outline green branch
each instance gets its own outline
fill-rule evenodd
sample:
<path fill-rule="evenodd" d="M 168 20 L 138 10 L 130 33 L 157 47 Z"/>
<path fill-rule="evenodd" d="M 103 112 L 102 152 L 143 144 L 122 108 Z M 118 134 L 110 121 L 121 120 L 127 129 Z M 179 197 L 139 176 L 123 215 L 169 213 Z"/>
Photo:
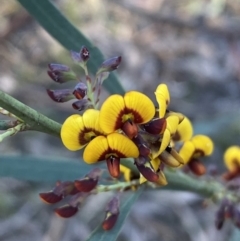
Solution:
<path fill-rule="evenodd" d="M 60 137 L 59 136 L 61 126 L 60 124 L 54 121 L 39 113 L 33 109 L 19 101 L 7 94 L 0 90 L 0 107 L 4 108 L 5 109 L 11 113 L 15 115 L 29 125 L 30 129 L 33 130 L 46 133 L 52 135 Z"/>

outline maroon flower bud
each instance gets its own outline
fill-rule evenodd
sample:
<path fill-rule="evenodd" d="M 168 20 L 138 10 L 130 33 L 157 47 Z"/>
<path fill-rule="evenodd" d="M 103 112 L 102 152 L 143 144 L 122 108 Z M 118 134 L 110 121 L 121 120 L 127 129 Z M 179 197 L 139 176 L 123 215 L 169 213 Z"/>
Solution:
<path fill-rule="evenodd" d="M 86 110 L 89 106 L 89 101 L 86 99 L 82 99 L 80 100 L 79 100 L 73 103 L 72 106 L 73 108 L 79 111 L 81 111 Z"/>
<path fill-rule="evenodd" d="M 62 195 L 58 195 L 56 194 L 52 191 L 44 193 L 40 193 L 39 195 L 42 200 L 43 201 L 48 204 L 53 204 L 58 202 L 62 200 L 63 198 L 63 196 Z"/>
<path fill-rule="evenodd" d="M 78 207 L 74 207 L 69 205 L 64 205 L 66 206 L 63 206 L 59 208 L 55 209 L 55 213 L 59 216 L 63 218 L 67 218 L 71 217 L 77 213 L 78 209 Z"/>
<path fill-rule="evenodd" d="M 110 72 L 118 68 L 121 62 L 121 56 L 117 56 L 112 58 L 111 58 L 104 61 L 97 72 L 97 74 L 99 74 L 105 72 Z"/>
<path fill-rule="evenodd" d="M 137 135 L 138 133 L 138 129 L 137 125 L 130 120 L 127 120 L 122 127 L 123 132 L 131 139 Z"/>
<path fill-rule="evenodd" d="M 50 70 L 48 70 L 48 74 L 50 78 L 56 82 L 61 83 L 62 83 L 73 80 L 77 80 L 77 76 L 76 75 L 68 66 L 60 64 L 59 64 L 52 63 L 48 65 L 48 66 Z"/>
<path fill-rule="evenodd" d="M 151 134 L 155 135 L 159 134 L 163 134 L 163 133 L 165 130 L 167 126 L 167 123 L 165 118 L 155 118 L 153 119 L 147 123 L 142 125 L 142 126 L 144 129 L 146 131 Z"/>
<path fill-rule="evenodd" d="M 112 155 L 110 156 L 106 159 L 108 170 L 111 176 L 115 178 L 118 178 L 120 174 L 120 158 Z"/>
<path fill-rule="evenodd" d="M 81 82 L 77 84 L 74 89 L 73 94 L 77 99 L 82 99 L 86 96 L 87 92 L 87 88 L 86 84 L 85 84 Z"/>
<path fill-rule="evenodd" d="M 99 178 L 102 175 L 103 171 L 102 169 L 98 168 L 94 168 L 92 171 L 83 178 L 78 180 L 75 180 L 74 184 L 77 189 L 82 192 L 89 192 L 95 188 L 97 186 Z"/>
<path fill-rule="evenodd" d="M 83 45 L 80 51 L 80 56 L 83 62 L 87 62 L 89 60 L 90 56 L 89 50 L 84 46 Z"/>
<path fill-rule="evenodd" d="M 144 164 L 142 164 L 142 162 L 141 158 L 137 158 L 135 163 L 139 171 L 148 181 L 157 183 L 159 179 L 159 176 L 158 175 L 154 170 L 149 161 L 148 161 Z"/>
<path fill-rule="evenodd" d="M 76 62 L 82 63 L 86 63 L 90 57 L 90 54 L 88 50 L 85 46 L 82 46 L 82 47 L 79 53 L 72 51 L 70 51 L 72 59 Z"/>
<path fill-rule="evenodd" d="M 188 162 L 188 166 L 189 168 L 195 175 L 200 176 L 205 174 L 206 172 L 206 168 L 202 162 L 199 160 L 194 158 L 192 159 Z"/>
<path fill-rule="evenodd" d="M 106 213 L 105 218 L 102 224 L 102 228 L 105 230 L 109 230 L 113 228 L 117 220 L 119 214 L 119 210 L 120 202 L 118 197 L 114 197 L 107 205 L 106 209 Z"/>
<path fill-rule="evenodd" d="M 58 90 L 54 90 L 46 89 L 47 93 L 52 100 L 59 103 L 67 102 L 68 101 L 75 98 L 76 97 L 72 94 L 72 90 L 68 89 Z"/>
<path fill-rule="evenodd" d="M 138 148 L 140 153 L 140 156 L 146 156 L 146 157 L 150 154 L 151 150 L 150 149 L 147 145 L 147 144 L 143 139 L 141 136 L 142 135 L 139 135 L 135 136 L 132 140 Z"/>

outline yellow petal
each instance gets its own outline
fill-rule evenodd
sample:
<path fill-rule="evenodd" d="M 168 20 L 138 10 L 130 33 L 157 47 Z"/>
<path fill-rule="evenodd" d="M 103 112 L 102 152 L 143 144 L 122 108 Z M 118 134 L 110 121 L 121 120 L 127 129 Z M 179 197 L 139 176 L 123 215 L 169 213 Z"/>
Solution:
<path fill-rule="evenodd" d="M 182 158 L 184 160 L 184 164 L 187 164 L 191 158 L 194 153 L 195 149 L 195 148 L 194 144 L 190 141 L 186 141 L 186 143 L 185 141 L 179 152 L 179 154 Z"/>
<path fill-rule="evenodd" d="M 224 156 L 224 160 L 225 164 L 229 171 L 234 171 L 238 165 L 239 167 L 240 165 L 240 147 L 238 146 L 232 146 L 230 147 L 225 151 Z"/>
<path fill-rule="evenodd" d="M 214 145 L 212 141 L 208 136 L 202 135 L 195 135 L 197 136 L 193 136 L 193 139 L 192 137 L 191 141 L 194 145 L 195 146 L 195 150 L 194 157 L 204 156 L 208 156 L 212 154 L 214 147 Z"/>
<path fill-rule="evenodd" d="M 102 130 L 106 133 L 111 133 L 121 128 L 122 124 L 122 116 L 124 115 L 125 111 L 125 105 L 123 97 L 120 95 L 112 95 L 106 99 L 101 108 L 99 118 L 99 123 Z"/>
<path fill-rule="evenodd" d="M 83 159 L 86 163 L 91 164 L 95 163 L 99 161 L 105 160 L 106 156 L 106 155 L 109 151 L 109 147 L 107 139 L 105 136 L 98 136 L 94 138 L 86 147 L 83 154 Z"/>
<path fill-rule="evenodd" d="M 100 127 L 99 122 L 99 117 L 100 111 L 98 110 L 93 109 L 89 109 L 85 111 L 83 115 L 83 121 L 84 125 L 86 128 L 94 130 L 95 132 L 99 132 L 99 133 L 103 134 L 103 132 Z"/>
<path fill-rule="evenodd" d="M 120 172 L 123 173 L 125 181 L 130 182 L 131 180 L 131 170 L 128 168 L 120 164 Z"/>
<path fill-rule="evenodd" d="M 185 117 L 182 122 L 178 125 L 176 133 L 174 137 L 172 138 L 176 141 L 185 141 L 190 140 L 193 134 L 193 129 L 191 121 L 186 117 Z"/>
<path fill-rule="evenodd" d="M 133 122 L 139 124 L 145 123 L 149 121 L 154 117 L 155 111 L 155 107 L 152 101 L 145 95 L 139 92 L 135 91 L 129 91 L 131 92 L 127 92 L 124 96 L 124 100 L 126 108 L 126 114 L 130 114 L 129 113 L 133 114 L 134 118 Z"/>
<path fill-rule="evenodd" d="M 159 116 L 160 118 L 164 117 L 164 116 L 166 112 L 167 106 L 169 105 L 170 101 L 170 96 L 167 85 L 165 84 L 159 84 L 155 92 L 156 98 L 159 105 Z"/>
<path fill-rule="evenodd" d="M 60 133 L 62 141 L 65 147 L 72 151 L 75 151 L 80 149 L 84 147 L 87 143 L 88 142 L 83 141 L 81 142 L 79 136 L 80 138 L 80 134 L 84 129 L 84 125 L 83 121 L 82 116 L 76 114 L 67 118 L 63 124 L 61 129 L 61 133 Z"/>
<path fill-rule="evenodd" d="M 173 116 L 170 116 L 166 118 L 167 124 L 167 128 L 169 131 L 171 135 L 175 134 L 179 124 L 179 118 L 177 116 L 171 115 Z"/>
<path fill-rule="evenodd" d="M 140 173 L 139 183 L 142 184 L 146 182 L 148 180 Z"/>
<path fill-rule="evenodd" d="M 176 159 L 167 151 L 163 151 L 160 155 L 159 157 L 162 162 L 171 167 L 179 167 L 181 163 Z"/>
<path fill-rule="evenodd" d="M 123 158 L 128 157 L 137 158 L 139 155 L 139 151 L 137 147 L 130 139 L 123 135 L 118 133 L 111 133 L 113 134 L 109 134 L 107 137 L 108 144 L 110 148 L 113 152 L 117 154 L 118 157 Z"/>
<path fill-rule="evenodd" d="M 160 163 L 160 159 L 158 158 L 154 158 L 156 159 L 153 159 L 152 158 L 151 163 L 155 171 L 158 171 L 159 169 Z"/>
<path fill-rule="evenodd" d="M 157 182 L 158 185 L 163 186 L 167 185 L 168 183 L 165 175 L 163 171 L 160 170 L 158 173 L 159 178 Z"/>
<path fill-rule="evenodd" d="M 158 157 L 167 147 L 169 144 L 171 140 L 171 135 L 168 129 L 167 128 L 164 132 L 161 142 L 161 145 L 159 141 L 159 149 L 155 150 L 156 149 L 152 149 L 152 158 L 154 159 Z"/>

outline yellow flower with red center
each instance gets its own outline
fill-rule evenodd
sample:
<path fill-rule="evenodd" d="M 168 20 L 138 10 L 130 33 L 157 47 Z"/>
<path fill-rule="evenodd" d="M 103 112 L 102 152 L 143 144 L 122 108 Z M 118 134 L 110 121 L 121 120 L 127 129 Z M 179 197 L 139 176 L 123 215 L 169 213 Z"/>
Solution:
<path fill-rule="evenodd" d="M 101 108 L 100 112 L 100 116 L 99 120 L 100 126 L 105 133 L 111 133 L 117 130 L 122 129 L 125 133 L 130 138 L 134 137 L 137 133 L 137 128 L 135 124 L 141 124 L 146 123 L 152 119 L 155 113 L 155 109 L 154 105 L 150 99 L 145 95 L 139 92 L 135 91 L 130 91 L 123 96 L 116 94 L 117 95 L 112 95 L 106 99 Z"/>
<path fill-rule="evenodd" d="M 72 115 L 66 119 L 62 126 L 61 131 L 61 137 L 62 141 L 66 148 L 67 148 L 72 151 L 80 150 L 81 149 L 87 145 L 92 139 L 99 135 L 104 135 L 104 133 L 101 129 L 99 125 L 99 110 L 90 109 L 86 110 L 82 116 L 77 114 L 73 115 Z"/>
<path fill-rule="evenodd" d="M 240 147 L 238 146 L 231 146 L 225 151 L 224 156 L 224 161 L 226 168 L 227 166 L 228 171 L 223 176 L 224 179 L 226 180 L 230 180 L 240 176 Z"/>
<path fill-rule="evenodd" d="M 120 173 L 120 159 L 129 157 L 136 158 L 139 156 L 139 151 L 137 147 L 130 139 L 123 135 L 118 133 L 112 133 L 105 136 L 99 136 L 93 139 L 86 147 L 83 154 L 83 158 L 86 163 L 91 164 L 101 161 L 106 160 L 109 172 L 114 177 L 118 177 Z"/>
<path fill-rule="evenodd" d="M 214 145 L 212 141 L 208 136 L 202 135 L 195 135 L 189 140 L 184 142 L 179 152 L 179 154 L 182 158 L 184 160 L 184 164 L 187 164 L 190 169 L 193 173 L 197 175 L 201 175 L 205 174 L 206 170 L 205 166 L 203 164 L 199 159 L 200 157 L 207 156 L 211 155 L 214 149 Z"/>

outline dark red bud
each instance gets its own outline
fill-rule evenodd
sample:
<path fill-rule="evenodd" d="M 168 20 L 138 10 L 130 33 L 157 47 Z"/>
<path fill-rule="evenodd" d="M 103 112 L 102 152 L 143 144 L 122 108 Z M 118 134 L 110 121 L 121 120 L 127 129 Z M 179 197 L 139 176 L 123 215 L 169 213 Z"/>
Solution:
<path fill-rule="evenodd" d="M 99 178 L 100 178 L 103 172 L 103 170 L 99 168 L 95 168 L 89 172 L 84 178 L 77 180 L 74 181 L 75 186 L 79 191 L 84 192 L 89 192 L 95 188 L 97 186 Z"/>
<path fill-rule="evenodd" d="M 63 206 L 59 208 L 55 209 L 55 213 L 59 216 L 63 218 L 67 218 L 71 217 L 77 213 L 78 209 L 78 207 L 73 207 L 69 205 L 64 205 L 66 206 Z"/>
<path fill-rule="evenodd" d="M 121 62 L 121 58 L 122 60 L 121 56 L 118 56 L 111 58 L 104 61 L 98 71 L 97 74 L 105 72 L 110 72 L 118 68 Z"/>
<path fill-rule="evenodd" d="M 58 83 L 64 83 L 68 81 L 74 80 L 78 79 L 77 78 L 76 74 L 72 71 L 71 71 L 69 67 L 64 65 L 58 64 L 49 64 L 48 66 L 50 70 L 48 70 L 48 74 L 51 79 Z"/>
<path fill-rule="evenodd" d="M 86 96 L 87 92 L 87 88 L 86 84 L 85 84 L 81 82 L 77 84 L 74 89 L 73 94 L 77 99 L 82 99 Z"/>
<path fill-rule="evenodd" d="M 80 100 L 79 100 L 73 103 L 72 106 L 73 108 L 79 111 L 81 111 L 86 110 L 89 106 L 89 101 L 86 99 L 82 99 Z"/>
<path fill-rule="evenodd" d="M 108 230 L 112 229 L 116 222 L 119 214 L 119 210 L 120 202 L 118 197 L 115 197 L 111 199 L 107 205 L 106 210 L 106 215 L 104 220 L 102 224 L 102 226 L 104 230 Z"/>
<path fill-rule="evenodd" d="M 115 178 L 118 178 L 120 174 L 120 158 L 112 155 L 110 156 L 106 159 L 108 170 L 111 176 Z"/>
<path fill-rule="evenodd" d="M 122 128 L 123 132 L 131 139 L 136 136 L 137 136 L 138 132 L 138 128 L 137 125 L 130 120 L 128 120 L 123 124 Z"/>
<path fill-rule="evenodd" d="M 154 135 L 161 134 L 164 132 L 167 126 L 167 123 L 165 118 L 155 118 L 153 119 L 147 123 L 142 125 L 143 129 L 149 133 Z"/>
<path fill-rule="evenodd" d="M 114 226 L 117 220 L 119 214 L 113 214 L 109 212 L 107 212 L 105 218 L 105 219 L 102 224 L 102 228 L 107 231 L 107 230 L 111 230 Z"/>
<path fill-rule="evenodd" d="M 158 175 L 151 166 L 149 162 L 147 162 L 144 164 L 139 164 L 136 160 L 136 165 L 139 171 L 147 180 L 151 182 L 155 182 L 157 183 L 159 179 L 159 176 Z"/>
<path fill-rule="evenodd" d="M 139 150 L 140 156 L 146 156 L 146 157 L 150 154 L 151 150 L 147 145 L 146 143 L 141 136 L 142 135 L 139 135 L 135 136 L 132 140 L 138 148 Z"/>
<path fill-rule="evenodd" d="M 85 192 L 89 192 L 93 190 L 97 185 L 98 183 L 98 179 L 93 179 L 86 177 L 80 180 L 75 180 L 74 185 L 75 183 L 75 187 L 79 190 L 77 191 Z"/>
<path fill-rule="evenodd" d="M 53 204 L 58 202 L 62 200 L 63 198 L 63 196 L 59 195 L 56 194 L 51 191 L 50 192 L 42 193 L 39 194 L 40 198 L 45 202 L 49 204 Z"/>
<path fill-rule="evenodd" d="M 75 98 L 75 96 L 73 95 L 71 90 L 70 89 L 56 90 L 52 90 L 48 89 L 46 90 L 49 97 L 54 101 L 60 103 L 66 102 L 70 100 Z"/>
<path fill-rule="evenodd" d="M 87 62 L 90 57 L 90 54 L 88 49 L 84 46 L 83 45 L 80 51 L 80 56 L 83 62 Z"/>
<path fill-rule="evenodd" d="M 202 162 L 200 160 L 196 159 L 192 159 L 188 162 L 188 166 L 191 171 L 196 175 L 200 176 L 205 174 L 206 172 L 206 168 Z"/>

